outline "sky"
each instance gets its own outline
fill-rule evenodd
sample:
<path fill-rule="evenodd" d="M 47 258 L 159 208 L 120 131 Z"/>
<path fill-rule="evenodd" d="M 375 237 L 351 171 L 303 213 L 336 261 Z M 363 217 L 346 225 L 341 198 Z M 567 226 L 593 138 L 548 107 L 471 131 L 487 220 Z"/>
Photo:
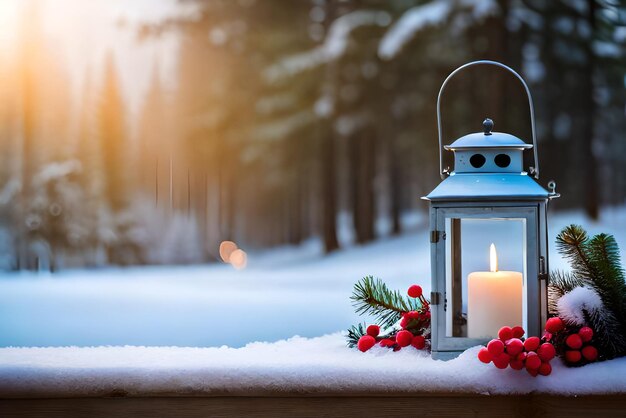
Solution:
<path fill-rule="evenodd" d="M 166 87 L 172 87 L 176 70 L 177 36 L 175 32 L 169 33 L 155 39 L 140 41 L 137 36 L 139 24 L 157 22 L 167 17 L 192 14 L 193 10 L 190 5 L 181 5 L 175 0 L 28 0 L 0 0 L 0 49 L 11 51 L 19 32 L 20 21 L 26 8 L 31 4 L 38 6 L 43 32 L 50 45 L 64 62 L 74 84 L 75 92 L 79 94 L 87 72 L 98 82 L 103 65 L 103 61 L 109 51 L 113 52 L 120 75 L 123 90 L 132 112 L 137 112 L 156 66 Z M 34 17 L 28 16 L 33 21 L 37 21 Z"/>

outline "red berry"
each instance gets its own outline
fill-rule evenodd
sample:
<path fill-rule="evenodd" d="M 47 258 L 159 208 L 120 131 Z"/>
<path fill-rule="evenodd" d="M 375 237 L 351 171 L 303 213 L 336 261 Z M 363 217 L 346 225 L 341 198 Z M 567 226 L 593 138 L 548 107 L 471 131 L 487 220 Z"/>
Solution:
<path fill-rule="evenodd" d="M 549 361 L 555 357 L 556 353 L 555 347 L 550 343 L 543 343 L 537 350 L 537 354 L 542 361 L 544 362 L 548 362 Z"/>
<path fill-rule="evenodd" d="M 505 326 L 504 326 L 499 330 L 498 334 L 498 338 L 503 341 L 506 341 L 512 338 L 513 338 L 513 333 L 511 327 Z"/>
<path fill-rule="evenodd" d="M 598 356 L 598 351 L 594 346 L 588 345 L 582 349 L 582 356 L 587 360 L 591 362 L 592 362 L 596 360 Z"/>
<path fill-rule="evenodd" d="M 410 331 L 404 330 L 397 332 L 396 339 L 396 341 L 400 347 L 405 347 L 411 344 L 413 338 L 413 334 Z"/>
<path fill-rule="evenodd" d="M 395 343 L 395 341 L 391 339 L 387 338 L 380 340 L 380 346 L 385 347 L 390 347 L 394 345 Z"/>
<path fill-rule="evenodd" d="M 491 354 L 495 357 L 498 356 L 504 352 L 504 344 L 501 340 L 493 339 L 487 344 L 487 348 Z"/>
<path fill-rule="evenodd" d="M 594 334 L 592 328 L 588 327 L 583 327 L 579 330 L 578 334 L 583 342 L 589 342 L 592 338 Z"/>
<path fill-rule="evenodd" d="M 377 325 L 371 325 L 367 327 L 366 333 L 374 338 L 378 336 L 380 332 L 380 327 Z"/>
<path fill-rule="evenodd" d="M 538 369 L 531 369 L 527 367 L 526 368 L 527 372 L 532 376 L 535 377 L 537 376 L 539 372 Z"/>
<path fill-rule="evenodd" d="M 563 329 L 564 328 L 564 324 L 562 320 L 558 317 L 554 317 L 548 319 L 545 326 L 545 330 L 553 334 L 557 333 Z"/>
<path fill-rule="evenodd" d="M 542 363 L 538 370 L 539 374 L 546 376 L 550 375 L 552 371 L 552 367 L 551 366 L 548 362 L 543 362 L 545 363 Z"/>
<path fill-rule="evenodd" d="M 425 339 L 423 336 L 419 335 L 414 337 L 413 338 L 411 344 L 414 347 L 419 350 L 424 349 L 425 347 Z"/>
<path fill-rule="evenodd" d="M 362 352 L 364 352 L 368 350 L 373 347 L 376 343 L 376 342 L 375 338 L 369 335 L 365 335 L 361 337 L 360 338 L 357 344 L 358 349 Z"/>
<path fill-rule="evenodd" d="M 516 359 L 520 361 L 525 361 L 527 357 L 527 353 L 526 352 L 522 352 L 517 355 Z"/>
<path fill-rule="evenodd" d="M 411 311 L 406 314 L 406 316 L 407 318 L 412 319 L 419 319 L 420 315 L 419 312 L 415 311 Z"/>
<path fill-rule="evenodd" d="M 542 362 L 538 355 L 534 353 L 529 353 L 526 359 L 525 364 L 527 369 L 532 369 L 536 370 L 540 367 Z"/>
<path fill-rule="evenodd" d="M 401 320 L 400 325 L 403 329 L 406 328 L 410 321 L 410 318 L 406 317 L 408 316 L 403 316 Z"/>
<path fill-rule="evenodd" d="M 566 345 L 571 348 L 574 349 L 580 349 L 582 346 L 582 341 L 581 337 L 577 334 L 573 334 L 569 336 L 568 336 L 566 340 Z"/>
<path fill-rule="evenodd" d="M 408 296 L 412 297 L 413 298 L 419 298 L 422 294 L 423 293 L 422 288 L 418 285 L 413 285 L 408 288 Z"/>
<path fill-rule="evenodd" d="M 512 328 L 513 338 L 520 338 L 525 334 L 525 330 L 520 326 L 516 326 Z"/>
<path fill-rule="evenodd" d="M 569 363 L 578 363 L 581 359 L 581 352 L 577 350 L 567 350 L 565 354 L 566 361 Z"/>
<path fill-rule="evenodd" d="M 510 363 L 510 367 L 515 370 L 522 370 L 524 367 L 524 362 L 519 360 L 511 360 Z"/>
<path fill-rule="evenodd" d="M 524 347 L 527 352 L 536 351 L 539 346 L 541 341 L 540 341 L 539 337 L 533 336 L 534 337 L 530 337 L 524 341 Z"/>
<path fill-rule="evenodd" d="M 490 363 L 493 359 L 493 356 L 486 347 L 483 347 L 479 350 L 478 355 L 478 359 L 482 362 L 486 364 Z"/>
<path fill-rule="evenodd" d="M 499 369 L 505 369 L 508 367 L 510 360 L 510 356 L 505 353 L 500 354 L 500 355 L 493 358 L 493 362 L 495 366 Z"/>
<path fill-rule="evenodd" d="M 516 338 L 512 338 L 512 339 L 507 340 L 505 344 L 506 346 L 506 351 L 508 354 L 512 356 L 516 356 L 523 351 L 524 347 L 523 343 L 520 339 Z"/>

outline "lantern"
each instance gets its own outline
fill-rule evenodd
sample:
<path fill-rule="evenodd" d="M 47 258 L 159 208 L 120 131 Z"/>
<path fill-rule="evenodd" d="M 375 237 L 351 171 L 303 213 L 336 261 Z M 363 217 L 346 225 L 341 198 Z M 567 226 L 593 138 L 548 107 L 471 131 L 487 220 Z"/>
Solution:
<path fill-rule="evenodd" d="M 529 89 L 520 75 L 506 65 L 492 61 L 474 61 L 459 67 L 448 76 L 441 87 L 437 101 L 437 110 L 441 183 L 423 199 L 429 200 L 432 283 L 431 305 L 432 313 L 432 353 L 434 358 L 449 359 L 470 347 L 485 343 L 496 336 L 500 327 L 522 325 L 529 335 L 539 335 L 547 316 L 548 247 L 547 208 L 549 200 L 557 197 L 554 181 L 549 183 L 549 192 L 535 181 L 539 176 L 533 104 Z M 449 80 L 461 70 L 476 65 L 493 65 L 511 72 L 522 84 L 529 99 L 532 145 L 510 134 L 493 131 L 494 123 L 490 118 L 483 121 L 483 132 L 467 134 L 445 147 L 442 143 L 441 97 Z M 443 168 L 443 149 L 454 152 L 454 171 Z M 532 149 L 534 164 L 525 172 L 523 166 L 523 153 Z"/>

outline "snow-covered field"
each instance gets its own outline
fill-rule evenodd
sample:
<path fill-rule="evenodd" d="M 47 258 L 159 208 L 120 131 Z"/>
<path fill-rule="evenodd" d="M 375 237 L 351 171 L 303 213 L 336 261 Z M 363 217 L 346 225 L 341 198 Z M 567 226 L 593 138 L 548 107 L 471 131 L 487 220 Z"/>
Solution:
<path fill-rule="evenodd" d="M 93 346 L 106 345 L 191 346 L 198 347 L 221 346 L 240 347 L 255 341 L 276 341 L 294 336 L 315 337 L 343 330 L 360 319 L 354 313 L 349 299 L 353 283 L 364 275 L 370 274 L 384 279 L 392 288 L 405 289 L 412 283 L 421 284 L 427 292 L 430 288 L 429 243 L 427 230 L 421 229 L 398 238 L 388 239 L 362 247 L 354 247 L 323 258 L 318 244 L 313 243 L 297 248 L 282 248 L 259 254 L 250 254 L 247 268 L 238 272 L 227 265 L 180 267 L 161 267 L 71 271 L 42 276 L 29 273 L 6 274 L 0 278 L 0 346 Z M 572 223 L 583 224 L 591 233 L 606 232 L 613 233 L 621 244 L 623 256 L 626 249 L 626 208 L 604 210 L 600 223 L 590 223 L 578 212 L 557 214 L 550 219 L 552 241 L 563 226 Z M 566 267 L 552 249 L 551 269 Z"/>
<path fill-rule="evenodd" d="M 626 358 L 569 369 L 555 359 L 552 376 L 533 378 L 524 372 L 497 369 L 476 360 L 477 346 L 448 362 L 434 360 L 426 353 L 409 348 L 397 353 L 377 346 L 365 353 L 347 348 L 341 331 L 357 320 L 348 301 L 354 281 L 369 273 L 385 279 L 393 287 L 403 289 L 415 282 L 429 289 L 428 233 L 423 230 L 356 249 L 352 248 L 323 259 L 316 244 L 251 255 L 248 268 L 238 272 L 225 265 L 179 268 L 144 268 L 67 272 L 49 277 L 29 274 L 7 275 L 0 280 L 0 342 L 0 392 L 4 396 L 65 396 L 125 394 L 257 394 L 282 392 L 401 391 L 463 392 L 499 394 L 539 392 L 561 394 L 626 393 Z M 601 223 L 591 224 L 578 213 L 564 213 L 552 218 L 552 237 L 568 223 L 583 223 L 591 233 L 612 232 L 622 245 L 622 256 L 626 247 L 626 209 L 604 211 Z M 5 346 L 67 346 L 130 345 L 123 347 L 9 347 Z M 553 253 L 552 268 L 566 267 Z"/>

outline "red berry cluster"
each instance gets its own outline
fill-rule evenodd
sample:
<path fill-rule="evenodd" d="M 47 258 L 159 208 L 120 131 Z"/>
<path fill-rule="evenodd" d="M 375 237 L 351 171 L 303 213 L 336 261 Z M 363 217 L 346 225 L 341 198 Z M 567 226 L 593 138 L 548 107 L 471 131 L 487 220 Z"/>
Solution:
<path fill-rule="evenodd" d="M 546 323 L 546 331 L 551 334 L 555 334 L 555 339 L 563 348 L 564 354 L 564 358 L 567 364 L 573 366 L 580 366 L 597 360 L 598 356 L 598 350 L 591 344 L 594 334 L 593 328 L 585 326 L 579 329 L 573 328 L 566 328 L 562 320 L 557 317 L 552 317 Z"/>
<path fill-rule="evenodd" d="M 529 374 L 533 376 L 541 375 L 546 376 L 550 374 L 552 370 L 550 362 L 556 355 L 555 347 L 551 343 L 543 341 L 538 337 L 530 337 L 524 340 L 522 337 L 525 333 L 524 329 L 520 326 L 511 327 L 505 326 L 500 329 L 498 333 L 498 339 L 491 340 L 486 347 L 481 348 L 478 354 L 479 360 L 484 363 L 488 363 L 493 362 L 496 367 L 500 369 L 505 369 L 509 366 L 515 370 L 519 370 L 526 369 Z"/>
<path fill-rule="evenodd" d="M 429 307 L 429 303 L 423 296 L 422 288 L 417 285 L 411 285 L 408 290 L 408 296 L 420 300 L 422 307 L 417 311 L 411 311 L 402 313 L 402 318 L 400 322 L 401 330 L 397 331 L 385 336 L 380 336 L 380 327 L 376 325 L 367 326 L 366 335 L 361 336 L 357 344 L 358 349 L 363 352 L 368 350 L 378 343 L 383 347 L 391 348 L 395 351 L 398 351 L 405 347 L 411 346 L 420 350 L 425 348 L 427 343 L 425 331 L 429 329 L 431 316 Z"/>

